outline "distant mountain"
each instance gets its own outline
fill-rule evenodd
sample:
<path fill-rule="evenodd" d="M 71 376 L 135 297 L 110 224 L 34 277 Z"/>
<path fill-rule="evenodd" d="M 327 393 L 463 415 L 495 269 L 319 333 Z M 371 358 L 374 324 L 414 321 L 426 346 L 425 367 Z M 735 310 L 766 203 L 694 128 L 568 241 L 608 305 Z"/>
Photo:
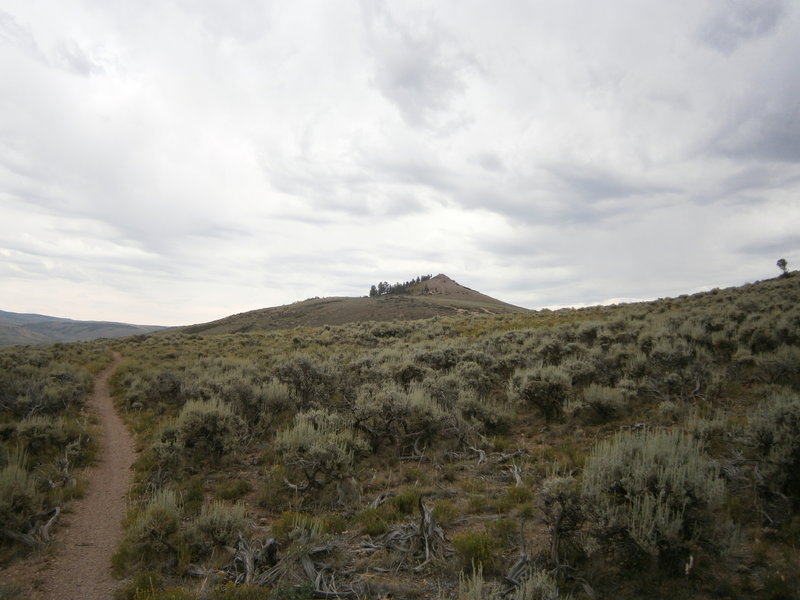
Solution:
<path fill-rule="evenodd" d="M 461 285 L 445 275 L 441 274 L 406 288 L 401 292 L 387 294 L 374 297 L 342 297 L 314 298 L 282 306 L 245 312 L 207 323 L 188 326 L 178 329 L 186 333 L 216 334 L 285 329 L 301 326 L 313 327 L 367 321 L 386 321 L 422 319 L 437 316 L 449 316 L 469 314 L 495 314 L 524 313 L 528 310 L 495 299 Z"/>
<path fill-rule="evenodd" d="M 149 326 L 100 321 L 82 321 L 35 314 L 14 313 L 0 310 L 0 346 L 44 344 L 63 342 L 85 341 L 100 338 L 115 338 L 149 333 L 166 328 L 159 326 Z"/>

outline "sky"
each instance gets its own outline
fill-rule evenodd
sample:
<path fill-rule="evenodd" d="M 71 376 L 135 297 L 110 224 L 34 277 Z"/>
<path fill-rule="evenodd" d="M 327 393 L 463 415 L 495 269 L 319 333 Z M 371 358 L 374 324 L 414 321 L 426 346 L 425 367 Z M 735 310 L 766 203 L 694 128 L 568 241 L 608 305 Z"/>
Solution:
<path fill-rule="evenodd" d="M 666 297 L 775 277 L 779 257 L 796 268 L 800 253 L 800 2 L 788 0 L 427 0 L 114 0 L 3 0 L 0 4 L 0 309 L 75 318 L 167 325 L 189 324 L 317 296 L 362 296 L 373 283 L 444 273 L 464 285 L 513 304 L 536 309 Z"/>

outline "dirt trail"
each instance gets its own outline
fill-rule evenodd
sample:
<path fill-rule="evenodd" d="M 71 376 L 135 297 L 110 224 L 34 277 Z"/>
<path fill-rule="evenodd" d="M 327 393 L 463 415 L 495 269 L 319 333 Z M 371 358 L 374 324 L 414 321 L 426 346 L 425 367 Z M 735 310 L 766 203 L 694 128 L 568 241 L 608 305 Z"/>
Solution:
<path fill-rule="evenodd" d="M 127 506 L 127 495 L 132 479 L 131 467 L 135 456 L 134 446 L 130 434 L 114 409 L 109 393 L 108 380 L 122 360 L 117 354 L 114 362 L 97 376 L 94 389 L 88 403 L 89 410 L 98 417 L 101 429 L 101 436 L 98 463 L 86 473 L 88 480 L 87 494 L 81 499 L 73 502 L 68 513 L 64 515 L 55 534 L 56 541 L 52 552 L 46 556 L 24 561 L 0 573 L 0 581 L 12 582 L 24 589 L 29 600 L 109 600 L 116 584 L 111 575 L 110 559 L 121 537 L 121 522 Z"/>

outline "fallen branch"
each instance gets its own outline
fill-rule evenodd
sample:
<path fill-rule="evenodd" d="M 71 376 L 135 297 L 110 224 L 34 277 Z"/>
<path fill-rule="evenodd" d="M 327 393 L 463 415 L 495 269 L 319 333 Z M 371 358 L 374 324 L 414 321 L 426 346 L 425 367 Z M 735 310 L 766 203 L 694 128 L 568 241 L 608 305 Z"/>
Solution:
<path fill-rule="evenodd" d="M 515 480 L 515 487 L 519 487 L 523 484 L 521 476 L 521 470 L 515 463 L 508 467 Z"/>
<path fill-rule="evenodd" d="M 431 511 L 420 497 L 418 505 L 420 513 L 420 519 L 415 523 L 409 523 L 387 533 L 370 545 L 370 548 L 378 547 L 407 555 L 411 558 L 420 562 L 410 570 L 418 572 L 432 560 L 445 557 L 448 552 L 447 540 L 441 527 L 436 523 Z"/>
<path fill-rule="evenodd" d="M 469 449 L 474 452 L 478 454 L 478 460 L 477 465 L 481 465 L 482 463 L 486 461 L 486 453 L 484 450 L 470 446 Z"/>

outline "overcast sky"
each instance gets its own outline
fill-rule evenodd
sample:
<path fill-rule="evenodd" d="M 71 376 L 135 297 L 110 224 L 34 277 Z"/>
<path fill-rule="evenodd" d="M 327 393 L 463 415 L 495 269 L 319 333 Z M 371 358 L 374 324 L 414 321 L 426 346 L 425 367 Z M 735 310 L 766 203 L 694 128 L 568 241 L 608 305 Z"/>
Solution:
<path fill-rule="evenodd" d="M 372 283 L 440 273 L 501 300 L 533 308 L 664 297 L 774 277 L 781 256 L 795 269 L 800 261 L 800 2 L 786 0 L 527 0 L 487 2 L 483 0 L 291 0 L 3 0 L 0 4 L 0 309 L 68 317 L 170 325 L 195 323 L 315 296 L 365 295 Z"/>

